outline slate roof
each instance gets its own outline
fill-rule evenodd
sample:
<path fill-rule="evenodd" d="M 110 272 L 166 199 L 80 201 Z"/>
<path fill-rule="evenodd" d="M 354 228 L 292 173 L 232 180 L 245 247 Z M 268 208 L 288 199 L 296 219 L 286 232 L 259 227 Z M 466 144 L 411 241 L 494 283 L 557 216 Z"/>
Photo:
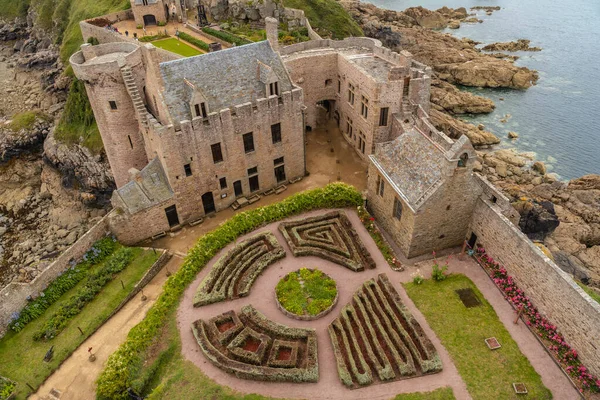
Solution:
<path fill-rule="evenodd" d="M 442 152 L 427 138 L 414 128 L 392 141 L 380 145 L 375 154 L 369 157 L 377 168 L 391 180 L 396 190 L 409 204 L 415 211 L 423 204 L 422 196 L 432 194 L 426 192 L 430 189 L 435 191 L 434 185 L 443 182 L 445 166 L 447 162 Z"/>
<path fill-rule="evenodd" d="M 173 192 L 169 184 L 159 159 L 155 158 L 140 171 L 140 179 L 129 182 L 120 188 L 116 190 L 116 192 L 125 205 L 129 213 L 133 214 L 163 202 L 173 197 Z"/>
<path fill-rule="evenodd" d="M 271 47 L 268 41 L 263 41 L 209 53 L 202 55 L 165 62 L 160 64 L 160 71 L 165 84 L 164 98 L 172 118 L 175 123 L 185 120 L 191 120 L 190 103 L 190 97 L 186 89 L 185 78 L 202 92 L 208 104 L 209 112 L 217 112 L 222 109 L 249 102 L 253 102 L 260 98 L 266 97 L 265 86 L 260 80 L 265 78 L 266 68 L 259 67 L 259 62 L 265 64 L 277 75 L 280 93 L 292 90 L 292 83 L 278 54 Z"/>

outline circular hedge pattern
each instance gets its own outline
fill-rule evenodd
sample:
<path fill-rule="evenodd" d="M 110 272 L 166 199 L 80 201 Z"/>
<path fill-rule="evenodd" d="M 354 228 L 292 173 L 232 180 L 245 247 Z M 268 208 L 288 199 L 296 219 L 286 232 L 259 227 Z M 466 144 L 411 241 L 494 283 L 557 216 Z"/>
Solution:
<path fill-rule="evenodd" d="M 280 280 L 275 289 L 278 304 L 281 310 L 291 317 L 301 319 L 315 319 L 324 315 L 332 309 L 337 301 L 338 294 L 336 282 L 327 275 L 317 269 L 312 269 L 302 268 L 288 274 Z"/>

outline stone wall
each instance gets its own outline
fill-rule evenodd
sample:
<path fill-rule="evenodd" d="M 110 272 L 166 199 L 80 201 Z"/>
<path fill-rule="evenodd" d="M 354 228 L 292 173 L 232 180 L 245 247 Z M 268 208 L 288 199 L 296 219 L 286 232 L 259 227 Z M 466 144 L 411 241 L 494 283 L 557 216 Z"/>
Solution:
<path fill-rule="evenodd" d="M 70 267 L 70 260 L 79 260 L 92 245 L 95 242 L 104 236 L 108 233 L 108 226 L 107 222 L 109 217 L 112 213 L 104 217 L 86 233 L 80 239 L 67 249 L 30 283 L 11 283 L 0 291 L 0 337 L 2 337 L 6 331 L 12 314 L 23 309 L 27 303 L 27 297 L 35 295 L 42 291 L 65 270 Z"/>
<path fill-rule="evenodd" d="M 148 3 L 152 3 L 152 1 L 155 1 L 155 3 L 146 5 L 140 4 L 135 4 L 139 1 L 132 1 L 132 6 L 131 10 L 135 19 L 136 25 L 145 25 L 143 16 L 148 15 L 154 15 L 157 23 L 167 22 L 167 16 L 165 6 L 162 0 L 152 0 L 148 0 Z"/>
<path fill-rule="evenodd" d="M 172 199 L 168 201 L 144 210 L 132 215 L 124 213 L 122 210 L 118 209 L 111 213 L 108 222 L 111 232 L 118 238 L 120 242 L 126 245 L 134 245 L 158 233 L 169 231 L 170 227 L 165 214 L 165 208 L 172 206 L 176 203 Z M 200 203 L 200 198 L 197 202 Z"/>
<path fill-rule="evenodd" d="M 573 280 L 568 274 L 563 271 L 536 246 L 504 215 L 500 206 L 490 200 L 485 195 L 478 200 L 472 219 L 470 231 L 477 235 L 477 243 L 486 249 L 487 253 L 506 268 L 508 274 L 514 277 L 516 283 L 529 297 L 534 305 L 557 327 L 571 346 L 576 349 L 582 362 L 596 375 L 600 375 L 600 344 L 597 339 L 600 331 L 600 305 L 589 297 Z"/>

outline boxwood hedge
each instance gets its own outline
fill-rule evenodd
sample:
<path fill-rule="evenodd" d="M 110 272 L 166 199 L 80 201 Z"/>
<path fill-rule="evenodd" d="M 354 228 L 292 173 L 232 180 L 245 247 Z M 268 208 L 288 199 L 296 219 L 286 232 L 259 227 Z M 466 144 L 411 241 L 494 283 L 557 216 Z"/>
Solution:
<path fill-rule="evenodd" d="M 321 208 L 332 208 L 355 207 L 363 203 L 361 193 L 352 186 L 342 183 L 332 183 L 323 188 L 305 191 L 292 196 L 278 203 L 262 207 L 254 210 L 238 213 L 218 228 L 201 237 L 189 252 L 180 270 L 169 278 L 165 284 L 162 293 L 148 312 L 145 318 L 129 332 L 127 339 L 109 358 L 105 367 L 97 381 L 97 399 L 127 399 L 126 389 L 141 371 L 145 352 L 159 333 L 166 320 L 167 315 L 176 308 L 183 291 L 195 278 L 198 272 L 222 249 L 238 237 L 269 223 L 300 213 Z"/>

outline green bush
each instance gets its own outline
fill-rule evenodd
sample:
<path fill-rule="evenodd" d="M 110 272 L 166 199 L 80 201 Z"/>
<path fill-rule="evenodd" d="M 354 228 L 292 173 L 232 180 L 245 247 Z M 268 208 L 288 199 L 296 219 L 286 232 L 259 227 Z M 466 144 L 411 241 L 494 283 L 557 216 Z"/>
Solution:
<path fill-rule="evenodd" d="M 225 31 L 221 31 L 206 27 L 202 28 L 203 32 L 225 41 L 229 43 L 235 44 L 237 46 L 253 43 L 253 42 L 247 39 L 242 38 L 231 33 Z"/>
<path fill-rule="evenodd" d="M 184 32 L 179 32 L 179 38 L 203 50 L 208 52 L 209 50 L 209 45 L 206 43 Z"/>
<path fill-rule="evenodd" d="M 0 400 L 5 400 L 9 398 L 14 391 L 16 387 L 15 383 L 5 378 L 1 377 L 0 378 Z"/>
<path fill-rule="evenodd" d="M 93 45 L 91 46 L 98 45 L 99 43 L 99 42 L 97 38 L 95 37 L 89 37 L 87 43 Z"/>
<path fill-rule="evenodd" d="M 65 293 L 71 289 L 85 277 L 88 271 L 92 266 L 101 262 L 107 257 L 114 252 L 118 245 L 114 238 L 110 237 L 105 237 L 95 243 L 85 254 L 82 261 L 77 264 L 74 264 L 51 283 L 36 299 L 32 301 L 19 312 L 12 316 L 13 320 L 9 325 L 9 328 L 16 332 L 20 332 L 28 323 L 36 319 L 40 316 Z"/>
<path fill-rule="evenodd" d="M 24 129 L 28 129 L 32 128 L 35 123 L 37 119 L 43 119 L 48 121 L 49 117 L 39 111 L 27 111 L 14 115 L 9 125 L 9 129 L 16 132 Z"/>
<path fill-rule="evenodd" d="M 129 264 L 133 258 L 133 248 L 122 247 L 114 253 L 102 268 L 94 274 L 90 276 L 84 286 L 61 306 L 33 336 L 33 340 L 50 340 L 56 337 L 67 325 L 70 320 L 80 313 L 87 303 L 91 302 L 107 283 L 113 279 L 114 275 L 125 269 Z"/>
<path fill-rule="evenodd" d="M 169 313 L 175 309 L 184 290 L 193 281 L 200 270 L 222 249 L 238 237 L 269 223 L 300 213 L 321 208 L 332 208 L 355 207 L 362 203 L 362 194 L 353 187 L 342 183 L 334 183 L 325 187 L 299 193 L 286 199 L 281 202 L 249 211 L 239 213 L 213 231 L 201 237 L 196 244 L 189 252 L 180 270 L 167 280 L 162 293 L 147 313 L 145 318 L 129 332 L 127 339 L 108 360 L 105 368 L 97 380 L 97 397 L 101 399 L 127 399 L 126 390 L 140 373 L 145 352 L 160 332 Z"/>
<path fill-rule="evenodd" d="M 445 273 L 448 268 L 448 266 L 446 265 L 442 267 L 439 266 L 436 261 L 432 268 L 432 279 L 435 281 L 442 281 L 446 279 L 446 275 Z"/>
<path fill-rule="evenodd" d="M 337 290 L 335 281 L 317 269 L 313 269 L 301 268 L 300 270 L 291 272 L 279 281 L 276 288 L 277 299 L 283 308 L 291 313 L 301 316 L 306 315 L 314 316 L 319 314 L 332 306 L 333 302 L 337 295 Z"/>

